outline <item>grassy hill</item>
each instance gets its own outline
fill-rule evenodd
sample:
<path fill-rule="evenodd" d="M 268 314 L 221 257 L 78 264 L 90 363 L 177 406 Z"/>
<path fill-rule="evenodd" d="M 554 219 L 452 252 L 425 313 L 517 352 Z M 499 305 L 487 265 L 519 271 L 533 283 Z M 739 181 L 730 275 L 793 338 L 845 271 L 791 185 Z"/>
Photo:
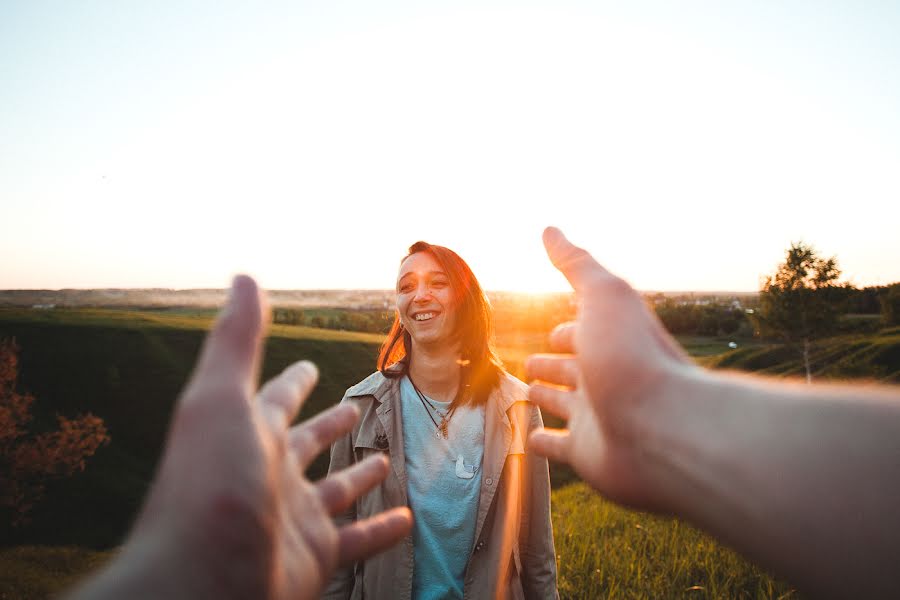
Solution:
<path fill-rule="evenodd" d="M 831 380 L 854 379 L 865 379 L 888 383 L 900 383 L 900 326 L 865 334 L 851 333 L 816 341 L 811 344 L 810 357 L 813 376 L 817 379 Z M 804 369 L 799 349 L 790 346 L 765 344 L 743 348 L 715 356 L 706 362 L 709 367 L 737 369 L 775 376 L 803 376 Z"/>
<path fill-rule="evenodd" d="M 102 310 L 64 310 L 54 311 L 0 310 L 0 337 L 14 337 L 21 347 L 19 385 L 37 398 L 34 407 L 37 428 L 52 426 L 54 412 L 70 416 L 89 411 L 105 420 L 112 442 L 93 457 L 84 473 L 53 485 L 42 503 L 35 509 L 31 526 L 16 531 L 0 527 L 0 538 L 9 543 L 73 544 L 99 549 L 115 545 L 127 529 L 152 477 L 176 395 L 186 381 L 211 319 L 206 316 Z M 263 377 L 268 379 L 299 358 L 309 358 L 321 367 L 321 380 L 305 407 L 303 415 L 309 416 L 340 400 L 345 389 L 371 372 L 380 339 L 377 335 L 275 325 L 266 343 Z M 322 456 L 310 467 L 310 475 L 320 477 L 327 469 L 327 456 Z"/>
<path fill-rule="evenodd" d="M 54 412 L 71 416 L 89 411 L 105 419 L 113 441 L 89 461 L 86 471 L 52 486 L 34 512 L 31 525 L 14 531 L 0 524 L 0 597 L 46 597 L 76 575 L 103 561 L 125 534 L 152 477 L 176 395 L 185 382 L 212 317 L 208 311 L 132 311 L 91 309 L 53 310 L 0 309 L 0 338 L 15 337 L 21 347 L 20 388 L 35 394 L 36 426 L 52 426 Z M 695 597 L 784 597 L 790 590 L 684 524 L 623 510 L 589 493 L 582 485 L 560 486 L 573 478 L 568 470 L 554 466 L 554 516 L 562 590 L 566 597 L 629 597 L 640 598 Z M 371 372 L 381 337 L 377 335 L 275 324 L 266 343 L 263 378 L 272 377 L 298 358 L 308 358 L 320 365 L 321 381 L 303 411 L 307 417 L 338 401 L 346 388 Z M 813 355 L 817 378 L 860 377 L 897 382 L 900 371 L 900 327 L 869 334 L 849 334 L 814 344 Z M 752 370 L 781 376 L 800 373 L 799 353 L 793 348 L 743 341 L 739 350 L 729 350 L 726 339 L 690 337 L 679 340 L 697 360 L 714 367 Z M 521 375 L 524 358 L 530 353 L 547 350 L 544 332 L 505 332 L 498 341 L 501 355 L 512 373 Z M 328 467 L 325 454 L 310 467 L 310 477 L 320 477 Z"/>

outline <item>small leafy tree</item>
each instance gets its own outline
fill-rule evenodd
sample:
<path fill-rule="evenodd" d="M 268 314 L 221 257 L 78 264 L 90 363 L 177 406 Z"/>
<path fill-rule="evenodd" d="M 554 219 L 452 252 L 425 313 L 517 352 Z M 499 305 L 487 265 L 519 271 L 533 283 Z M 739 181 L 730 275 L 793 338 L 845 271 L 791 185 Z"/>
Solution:
<path fill-rule="evenodd" d="M 881 307 L 881 313 L 883 325 L 888 326 L 894 326 L 900 324 L 900 283 L 894 283 L 882 289 L 879 299 Z"/>
<path fill-rule="evenodd" d="M 17 392 L 19 348 L 13 339 L 0 340 L 0 510 L 9 523 L 15 527 L 27 524 L 30 511 L 43 496 L 47 483 L 52 479 L 67 476 L 84 469 L 87 458 L 110 439 L 102 419 L 89 414 L 72 419 L 57 415 L 58 429 L 39 433 L 29 432 L 28 426 L 33 419 L 31 408 L 35 398 L 30 394 Z"/>
<path fill-rule="evenodd" d="M 802 343 L 802 353 L 807 382 L 812 380 L 809 352 L 810 341 L 829 335 L 835 330 L 839 313 L 838 292 L 843 288 L 836 283 L 840 274 L 835 257 L 826 259 L 818 256 L 814 248 L 802 242 L 792 243 L 786 252 L 785 262 L 779 265 L 777 271 L 764 279 L 760 295 L 760 307 L 757 313 L 761 333 L 778 337 L 790 344 Z"/>

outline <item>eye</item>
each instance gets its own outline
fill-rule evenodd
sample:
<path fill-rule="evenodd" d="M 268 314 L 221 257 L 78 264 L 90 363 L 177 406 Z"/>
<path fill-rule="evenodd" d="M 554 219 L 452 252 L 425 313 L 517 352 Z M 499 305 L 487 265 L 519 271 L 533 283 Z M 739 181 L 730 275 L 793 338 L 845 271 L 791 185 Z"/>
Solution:
<path fill-rule="evenodd" d="M 448 281 L 443 279 L 436 279 L 431 282 L 432 287 L 441 288 L 443 288 L 449 285 Z"/>
<path fill-rule="evenodd" d="M 398 291 L 401 293 L 408 293 L 413 290 L 413 285 L 409 283 L 405 283 L 401 284 Z"/>

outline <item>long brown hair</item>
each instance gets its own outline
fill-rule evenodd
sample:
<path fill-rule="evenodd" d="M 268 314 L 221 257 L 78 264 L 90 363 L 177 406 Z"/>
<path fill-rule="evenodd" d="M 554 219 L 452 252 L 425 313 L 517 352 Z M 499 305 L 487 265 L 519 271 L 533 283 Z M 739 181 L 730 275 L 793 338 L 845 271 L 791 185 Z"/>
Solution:
<path fill-rule="evenodd" d="M 491 392 L 499 383 L 504 368 L 493 347 L 493 321 L 490 303 L 471 269 L 465 261 L 453 251 L 445 247 L 418 241 L 412 245 L 401 263 L 417 252 L 427 252 L 436 260 L 448 277 L 453 295 L 456 314 L 454 336 L 460 341 L 460 363 L 461 371 L 460 386 L 450 408 L 471 402 L 477 405 L 485 404 Z M 378 370 L 387 377 L 400 377 L 407 374 L 412 352 L 411 337 L 402 324 L 399 311 L 395 311 L 394 321 L 386 339 L 381 347 L 377 363 Z"/>

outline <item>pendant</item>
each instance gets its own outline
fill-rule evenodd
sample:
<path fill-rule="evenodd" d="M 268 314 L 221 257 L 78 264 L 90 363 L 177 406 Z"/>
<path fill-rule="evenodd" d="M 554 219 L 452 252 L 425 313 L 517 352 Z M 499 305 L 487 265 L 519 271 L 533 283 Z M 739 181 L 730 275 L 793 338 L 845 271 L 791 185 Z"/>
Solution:
<path fill-rule="evenodd" d="M 457 458 L 455 472 L 457 477 L 463 479 L 471 479 L 475 476 L 474 470 L 474 466 L 471 470 L 466 467 L 462 453 Z"/>
<path fill-rule="evenodd" d="M 449 422 L 446 418 L 446 416 L 443 416 L 439 427 L 439 437 L 443 437 L 445 439 L 449 439 Z"/>

